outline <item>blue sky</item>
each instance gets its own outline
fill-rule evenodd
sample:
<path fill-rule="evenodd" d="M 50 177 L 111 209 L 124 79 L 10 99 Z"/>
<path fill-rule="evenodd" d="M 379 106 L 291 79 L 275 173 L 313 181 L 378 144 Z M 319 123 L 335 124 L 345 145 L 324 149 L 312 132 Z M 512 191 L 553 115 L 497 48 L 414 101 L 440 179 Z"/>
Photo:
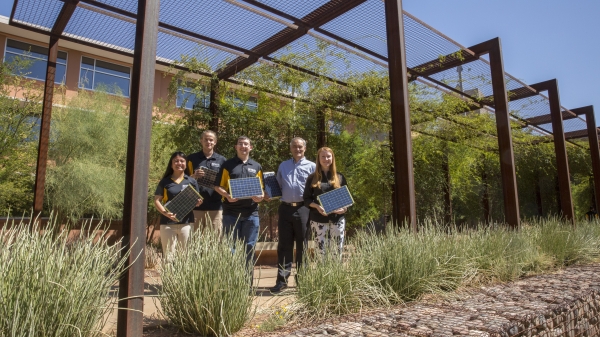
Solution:
<path fill-rule="evenodd" d="M 501 38 L 505 71 L 528 84 L 556 78 L 558 80 L 561 102 L 565 108 L 574 108 L 590 105 L 595 105 L 596 122 L 600 125 L 600 1 L 596 0 L 403 0 L 404 9 L 464 46 L 470 46 L 497 37 Z"/>
<path fill-rule="evenodd" d="M 600 0 L 403 0 L 404 9 L 464 46 L 469 46 L 497 37 L 501 37 L 505 70 L 526 83 L 534 83 L 554 78 L 558 80 L 562 106 L 573 108 L 589 105 L 594 105 L 596 109 L 596 121 L 600 124 L 600 25 Z M 0 15 L 10 16 L 13 0 L 0 0 Z"/>

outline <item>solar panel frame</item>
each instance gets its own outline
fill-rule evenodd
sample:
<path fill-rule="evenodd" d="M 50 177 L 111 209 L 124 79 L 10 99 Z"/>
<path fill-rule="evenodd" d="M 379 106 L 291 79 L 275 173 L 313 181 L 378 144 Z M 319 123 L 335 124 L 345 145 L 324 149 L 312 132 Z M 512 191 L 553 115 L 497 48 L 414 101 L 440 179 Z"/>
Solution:
<path fill-rule="evenodd" d="M 217 177 L 219 172 L 208 168 L 203 166 L 198 166 L 200 167 L 196 168 L 201 170 L 205 173 L 203 177 L 201 178 L 196 179 L 199 186 L 212 189 L 217 185 Z"/>
<path fill-rule="evenodd" d="M 255 196 L 263 196 L 263 189 L 259 177 L 250 177 L 244 178 L 230 179 L 228 183 L 231 197 L 235 199 L 249 199 Z"/>
<path fill-rule="evenodd" d="M 337 209 L 354 205 L 354 201 L 351 194 L 346 185 L 339 188 L 327 192 L 317 196 L 317 199 L 323 208 L 326 214 L 330 214 Z"/>
<path fill-rule="evenodd" d="M 267 172 L 263 173 L 263 180 L 265 188 L 265 191 L 268 195 L 270 199 L 278 199 L 282 197 L 282 191 L 276 178 L 275 172 Z"/>
<path fill-rule="evenodd" d="M 172 199 L 166 202 L 163 206 L 167 211 L 176 215 L 176 220 L 179 221 L 187 216 L 195 207 L 199 199 L 203 199 L 196 189 L 191 185 L 189 185 L 185 188 Z"/>

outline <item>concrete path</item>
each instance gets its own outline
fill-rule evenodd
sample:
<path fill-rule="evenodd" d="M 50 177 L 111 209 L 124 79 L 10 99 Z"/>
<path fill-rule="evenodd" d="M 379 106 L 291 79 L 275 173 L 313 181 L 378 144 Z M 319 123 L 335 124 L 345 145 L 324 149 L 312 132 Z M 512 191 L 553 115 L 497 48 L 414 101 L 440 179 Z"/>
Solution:
<path fill-rule="evenodd" d="M 257 307 L 257 314 L 268 310 L 272 307 L 278 307 L 287 304 L 293 299 L 293 295 L 286 295 L 287 290 L 278 296 L 274 296 L 269 292 L 269 288 L 275 285 L 277 273 L 277 268 L 273 266 L 257 266 L 254 270 L 254 280 L 256 288 L 256 295 L 254 298 L 254 303 Z M 144 327 L 148 327 L 164 325 L 168 322 L 159 316 L 160 309 L 160 302 L 157 297 L 156 286 L 161 284 L 160 276 L 158 272 L 153 270 L 147 270 L 145 280 L 144 317 Z M 110 314 L 104 327 L 103 332 L 111 336 L 116 333 L 117 311 L 115 308 Z M 290 277 L 290 290 L 295 290 L 295 282 L 293 277 Z"/>

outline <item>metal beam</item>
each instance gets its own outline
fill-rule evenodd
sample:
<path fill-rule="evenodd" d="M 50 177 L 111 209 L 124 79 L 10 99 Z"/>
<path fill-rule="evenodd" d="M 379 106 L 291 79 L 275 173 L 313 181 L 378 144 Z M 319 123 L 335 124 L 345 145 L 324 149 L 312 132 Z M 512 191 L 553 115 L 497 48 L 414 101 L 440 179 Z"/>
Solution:
<path fill-rule="evenodd" d="M 160 7 L 159 0 L 138 0 L 138 19 L 136 27 L 134 54 L 131 81 L 130 109 L 124 201 L 122 243 L 123 254 L 128 258 L 128 269 L 124 272 L 119 284 L 119 305 L 117 325 L 117 337 L 141 337 L 143 330 L 144 261 L 145 231 L 147 221 L 148 187 L 154 85 L 158 28 L 158 22 Z"/>
<path fill-rule="evenodd" d="M 550 110 L 556 157 L 561 211 L 563 217 L 575 224 L 574 219 L 575 219 L 571 192 L 569 168 L 562 114 L 558 86 L 556 79 L 546 81 L 534 84 L 530 86 L 539 92 L 542 91 L 547 91 L 549 100 Z"/>
<path fill-rule="evenodd" d="M 218 135 L 220 110 L 220 102 L 219 98 L 221 95 L 222 86 L 220 81 L 218 79 L 213 77 L 210 83 L 210 96 L 209 111 L 211 114 L 211 120 L 209 124 L 209 128 Z"/>
<path fill-rule="evenodd" d="M 47 58 L 46 77 L 44 85 L 44 93 L 42 105 L 42 112 L 38 148 L 35 182 L 33 206 L 34 217 L 38 217 L 41 213 L 43 209 L 43 205 L 47 165 L 49 140 L 55 77 L 59 38 L 74 12 L 78 1 L 71 1 L 64 3 L 58 16 L 51 30 Z M 15 1 L 12 16 L 17 5 Z"/>
<path fill-rule="evenodd" d="M 300 19 L 306 25 L 300 26 L 296 29 L 288 27 L 280 31 L 259 44 L 251 50 L 252 54 L 247 58 L 237 58 L 226 65 L 221 69 L 216 72 L 219 79 L 223 79 L 228 78 L 256 63 L 260 57 L 266 57 L 306 34 L 309 28 L 317 28 L 338 17 L 365 2 L 367 0 L 332 0 Z"/>
<path fill-rule="evenodd" d="M 587 137 L 589 136 L 589 132 L 587 128 L 579 130 L 567 132 L 564 133 L 565 139 L 575 139 Z"/>
<path fill-rule="evenodd" d="M 13 6 L 11 12 L 9 20 L 9 24 L 12 24 L 16 11 L 16 9 L 18 5 L 19 0 L 14 0 Z"/>
<path fill-rule="evenodd" d="M 261 56 L 250 50 L 222 41 L 175 26 L 161 22 L 159 22 L 159 32 L 191 41 L 213 48 L 215 48 L 238 56 L 244 58 L 254 57 L 260 60 Z M 93 0 L 80 0 L 87 5 L 80 7 L 135 24 L 137 18 L 136 14 L 111 5 Z M 322 75 L 316 73 L 307 69 L 297 66 L 266 56 L 262 56 L 262 59 L 282 66 L 287 67 L 312 76 L 324 78 L 331 82 L 347 86 L 347 83 Z"/>
<path fill-rule="evenodd" d="M 392 221 L 397 225 L 405 222 L 413 231 L 417 232 L 417 220 L 415 202 L 414 174 L 410 117 L 406 60 L 404 29 L 402 10 L 402 0 L 385 0 L 385 11 L 387 44 L 389 59 L 389 71 L 392 132 L 392 143 L 394 170 L 394 193 L 397 203 L 394 212 Z"/>
<path fill-rule="evenodd" d="M 476 52 L 475 53 L 471 50 L 466 50 L 463 49 L 451 54 L 443 56 L 435 60 L 430 61 L 411 68 L 420 76 L 428 76 L 447 70 L 478 60 L 481 55 L 486 54 L 485 51 L 483 54 Z"/>
<path fill-rule="evenodd" d="M 327 129 L 327 122 L 325 118 L 325 112 L 322 107 L 318 107 L 321 109 L 316 112 L 317 132 L 317 148 L 321 148 L 322 147 L 327 146 L 327 134 L 328 130 Z"/>
<path fill-rule="evenodd" d="M 546 115 L 542 115 L 529 118 L 525 119 L 526 120 L 528 125 L 536 125 L 534 126 L 540 125 L 547 124 L 552 122 L 552 117 L 551 113 Z M 563 110 L 562 113 L 562 117 L 563 121 L 566 120 L 577 118 L 577 115 L 574 114 L 569 111 Z"/>
<path fill-rule="evenodd" d="M 596 210 L 600 209 L 600 151 L 598 137 L 598 130 L 596 126 L 594 111 L 593 106 L 580 107 L 582 108 L 571 109 L 572 112 L 579 115 L 581 114 L 585 114 L 587 127 L 592 167 L 594 186 L 594 192 L 596 205 L 594 205 Z"/>
<path fill-rule="evenodd" d="M 492 85 L 494 96 L 494 103 L 499 151 L 504 201 L 505 220 L 511 227 L 516 228 L 520 226 L 520 218 L 514 156 L 510 123 L 510 118 L 508 106 L 508 97 L 506 89 L 505 79 L 500 38 L 496 38 L 468 48 L 478 55 L 489 54 Z"/>

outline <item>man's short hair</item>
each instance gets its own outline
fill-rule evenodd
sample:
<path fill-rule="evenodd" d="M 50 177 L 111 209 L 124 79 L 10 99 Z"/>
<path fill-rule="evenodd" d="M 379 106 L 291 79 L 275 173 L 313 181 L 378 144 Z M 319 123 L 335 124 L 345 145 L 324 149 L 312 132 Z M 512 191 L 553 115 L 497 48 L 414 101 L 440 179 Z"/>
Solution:
<path fill-rule="evenodd" d="M 206 130 L 204 131 L 203 131 L 201 135 L 201 139 L 203 139 L 205 135 L 210 134 L 208 135 L 212 135 L 215 139 L 216 141 L 217 137 L 217 136 L 215 132 L 211 130 Z"/>
<path fill-rule="evenodd" d="M 290 146 L 292 146 L 294 142 L 298 140 L 302 141 L 304 147 L 306 147 L 307 143 L 306 140 L 300 137 L 294 137 L 290 142 Z"/>
<path fill-rule="evenodd" d="M 247 140 L 250 145 L 252 145 L 252 142 L 250 138 L 246 136 L 239 136 L 236 142 L 236 144 L 239 143 L 240 140 Z"/>

